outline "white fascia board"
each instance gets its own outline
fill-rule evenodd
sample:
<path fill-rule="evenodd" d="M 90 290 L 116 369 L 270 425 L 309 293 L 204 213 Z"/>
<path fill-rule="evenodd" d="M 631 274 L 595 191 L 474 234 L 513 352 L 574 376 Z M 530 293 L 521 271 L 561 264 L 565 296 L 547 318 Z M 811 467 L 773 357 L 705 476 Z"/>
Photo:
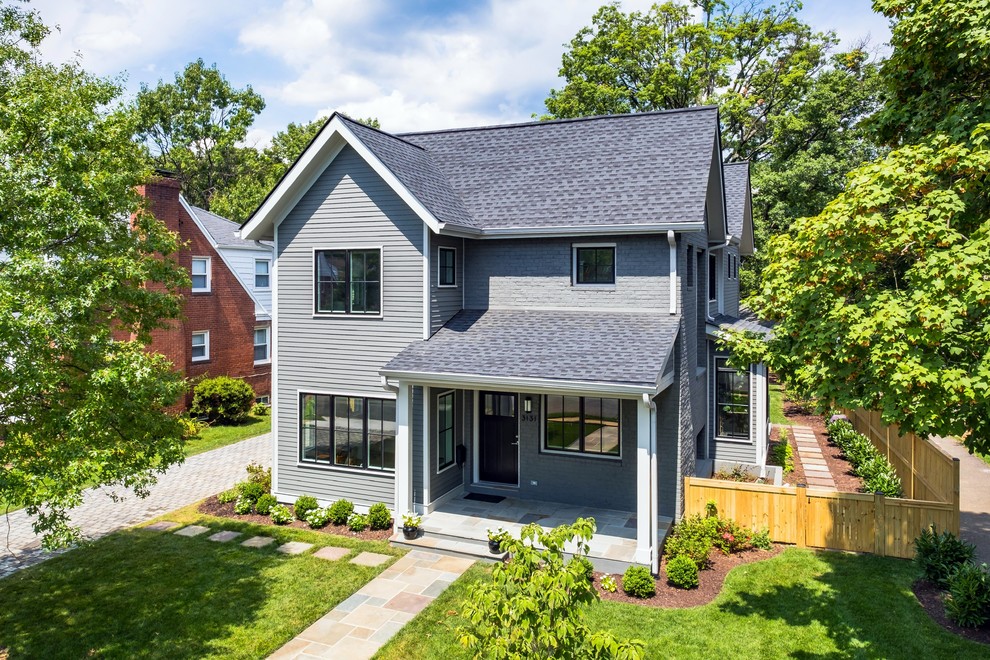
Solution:
<path fill-rule="evenodd" d="M 434 385 L 472 389 L 499 387 L 539 393 L 550 393 L 569 392 L 588 395 L 612 394 L 632 398 L 641 397 L 645 392 L 652 398 L 664 389 L 656 385 L 638 385 L 588 381 L 567 381 L 537 378 L 488 376 L 473 374 L 433 373 L 397 371 L 383 369 L 378 372 L 386 378 L 414 384 Z"/>
<path fill-rule="evenodd" d="M 273 247 L 261 245 L 256 246 L 240 245 L 225 245 L 217 247 L 227 250 L 239 250 L 255 252 L 263 252 L 271 255 L 274 252 Z"/>
<path fill-rule="evenodd" d="M 633 224 L 530 227 L 484 229 L 480 230 L 447 224 L 442 226 L 440 233 L 446 235 L 485 239 L 538 238 L 596 235 L 653 234 L 664 234 L 670 230 L 677 232 L 695 232 L 705 230 L 705 222 Z"/>
<path fill-rule="evenodd" d="M 241 236 L 248 240 L 261 240 L 271 228 L 279 224 L 337 155 L 345 144 L 351 146 L 367 163 L 433 231 L 439 232 L 441 223 L 353 133 L 343 121 L 335 114 L 264 203 L 241 230 Z"/>

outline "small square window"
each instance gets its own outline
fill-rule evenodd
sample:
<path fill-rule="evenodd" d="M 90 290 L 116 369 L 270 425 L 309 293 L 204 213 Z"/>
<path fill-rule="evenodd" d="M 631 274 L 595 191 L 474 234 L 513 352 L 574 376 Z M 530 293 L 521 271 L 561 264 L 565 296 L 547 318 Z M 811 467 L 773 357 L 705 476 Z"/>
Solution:
<path fill-rule="evenodd" d="M 210 292 L 210 259 L 207 257 L 192 257 L 191 268 L 192 292 Z"/>
<path fill-rule="evenodd" d="M 456 252 L 455 248 L 439 247 L 438 270 L 438 284 L 442 287 L 456 287 Z"/>
<path fill-rule="evenodd" d="M 615 246 L 574 246 L 574 266 L 573 283 L 579 285 L 615 285 Z"/>
<path fill-rule="evenodd" d="M 191 361 L 204 361 L 209 359 L 209 331 L 197 332 L 192 333 L 191 344 Z"/>
<path fill-rule="evenodd" d="M 270 289 L 270 260 L 256 259 L 255 262 L 255 289 Z"/>
<path fill-rule="evenodd" d="M 270 358 L 269 335 L 269 327 L 260 327 L 254 329 L 254 363 L 267 362 Z"/>
<path fill-rule="evenodd" d="M 320 250 L 315 253 L 316 271 L 315 313 L 366 314 L 381 314 L 382 254 L 381 249 L 362 249 L 358 250 Z"/>

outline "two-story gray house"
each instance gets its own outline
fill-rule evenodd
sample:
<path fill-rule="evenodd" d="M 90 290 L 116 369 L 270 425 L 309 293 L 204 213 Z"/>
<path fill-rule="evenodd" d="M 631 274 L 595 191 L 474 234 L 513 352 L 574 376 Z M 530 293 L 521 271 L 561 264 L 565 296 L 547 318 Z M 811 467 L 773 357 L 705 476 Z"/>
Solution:
<path fill-rule="evenodd" d="M 244 239 L 273 241 L 273 491 L 282 502 L 307 493 L 326 503 L 346 497 L 362 508 L 388 501 L 399 515 L 414 509 L 439 522 L 443 512 L 484 520 L 486 507 L 513 506 L 492 518 L 505 524 L 599 514 L 600 556 L 654 566 L 665 524 L 682 513 L 684 476 L 694 475 L 700 458 L 763 465 L 767 440 L 766 372 L 758 364 L 743 374 L 728 367 L 712 341 L 722 327 L 750 325 L 739 317 L 738 263 L 753 250 L 748 164 L 722 165 L 717 108 L 705 108 L 394 135 L 335 114 L 241 230 Z"/>

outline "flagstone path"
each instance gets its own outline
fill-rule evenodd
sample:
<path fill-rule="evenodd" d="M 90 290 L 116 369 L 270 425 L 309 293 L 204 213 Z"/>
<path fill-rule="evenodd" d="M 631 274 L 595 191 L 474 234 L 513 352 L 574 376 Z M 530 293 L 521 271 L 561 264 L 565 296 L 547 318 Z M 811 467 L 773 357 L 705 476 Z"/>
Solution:
<path fill-rule="evenodd" d="M 796 443 L 801 464 L 804 470 L 806 483 L 809 488 L 836 490 L 836 485 L 825 459 L 813 430 L 809 427 L 803 426 L 790 426 Z"/>

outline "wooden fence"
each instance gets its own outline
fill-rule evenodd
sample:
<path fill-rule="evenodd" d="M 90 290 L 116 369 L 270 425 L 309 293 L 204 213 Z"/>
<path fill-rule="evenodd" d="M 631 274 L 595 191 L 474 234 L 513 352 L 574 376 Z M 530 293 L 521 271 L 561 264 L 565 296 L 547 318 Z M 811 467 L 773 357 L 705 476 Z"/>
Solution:
<path fill-rule="evenodd" d="M 731 518 L 744 527 L 768 528 L 774 541 L 794 544 L 798 546 L 874 553 L 883 556 L 909 558 L 914 555 L 913 540 L 931 523 L 939 529 L 959 533 L 958 501 L 954 503 L 889 498 L 879 495 L 820 490 L 803 487 L 780 487 L 689 477 L 685 477 L 685 515 L 705 514 L 707 501 L 714 500 L 721 515 Z"/>

